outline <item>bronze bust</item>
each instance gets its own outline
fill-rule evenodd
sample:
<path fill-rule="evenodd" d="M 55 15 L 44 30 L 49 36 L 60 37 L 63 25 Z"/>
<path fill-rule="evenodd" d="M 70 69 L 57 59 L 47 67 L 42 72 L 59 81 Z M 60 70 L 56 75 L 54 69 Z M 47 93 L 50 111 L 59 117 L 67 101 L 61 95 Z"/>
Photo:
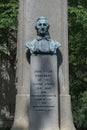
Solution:
<path fill-rule="evenodd" d="M 34 53 L 56 53 L 57 47 L 58 49 L 61 45 L 59 42 L 55 41 L 50 38 L 49 31 L 48 31 L 50 26 L 46 18 L 42 16 L 38 18 L 36 22 L 35 28 L 37 32 L 37 37 L 32 41 L 30 41 L 26 43 L 26 47 L 29 49 L 31 54 Z"/>

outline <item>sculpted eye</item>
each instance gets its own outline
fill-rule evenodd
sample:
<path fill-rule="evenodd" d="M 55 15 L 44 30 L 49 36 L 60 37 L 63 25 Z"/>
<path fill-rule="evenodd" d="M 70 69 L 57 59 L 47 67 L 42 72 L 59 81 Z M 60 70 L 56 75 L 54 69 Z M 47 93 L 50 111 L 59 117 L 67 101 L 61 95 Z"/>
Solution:
<path fill-rule="evenodd" d="M 43 25 L 43 26 L 47 26 L 45 22 Z"/>
<path fill-rule="evenodd" d="M 40 24 L 39 22 L 38 26 L 42 26 L 41 22 Z"/>

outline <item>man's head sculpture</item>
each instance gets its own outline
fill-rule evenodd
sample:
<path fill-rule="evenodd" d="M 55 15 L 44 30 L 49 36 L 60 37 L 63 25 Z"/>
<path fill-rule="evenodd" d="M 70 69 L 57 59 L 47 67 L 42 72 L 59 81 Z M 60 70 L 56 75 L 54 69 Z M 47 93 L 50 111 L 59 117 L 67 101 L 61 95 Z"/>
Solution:
<path fill-rule="evenodd" d="M 38 18 L 36 22 L 35 28 L 37 32 L 37 35 L 42 37 L 50 35 L 49 34 L 49 32 L 48 31 L 50 26 L 47 19 L 43 16 L 42 16 Z"/>
<path fill-rule="evenodd" d="M 35 28 L 37 32 L 37 37 L 32 41 L 30 41 L 26 43 L 26 47 L 29 49 L 31 54 L 36 53 L 36 54 L 38 53 L 42 54 L 43 53 L 47 54 L 45 53 L 51 53 L 52 54 L 56 53 L 57 49 L 62 45 L 60 43 L 51 39 L 49 33 L 49 28 L 50 26 L 47 19 L 43 16 L 42 16 L 38 18 L 36 22 Z"/>

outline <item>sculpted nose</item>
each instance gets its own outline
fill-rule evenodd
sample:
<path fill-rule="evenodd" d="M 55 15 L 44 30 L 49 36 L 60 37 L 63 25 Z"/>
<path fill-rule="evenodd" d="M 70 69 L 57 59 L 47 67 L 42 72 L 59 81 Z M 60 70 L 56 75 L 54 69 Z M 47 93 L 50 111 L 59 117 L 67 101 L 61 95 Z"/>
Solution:
<path fill-rule="evenodd" d="M 44 26 L 42 25 L 41 29 L 42 27 L 42 30 L 44 30 Z"/>
<path fill-rule="evenodd" d="M 43 23 L 41 27 L 44 28 Z"/>

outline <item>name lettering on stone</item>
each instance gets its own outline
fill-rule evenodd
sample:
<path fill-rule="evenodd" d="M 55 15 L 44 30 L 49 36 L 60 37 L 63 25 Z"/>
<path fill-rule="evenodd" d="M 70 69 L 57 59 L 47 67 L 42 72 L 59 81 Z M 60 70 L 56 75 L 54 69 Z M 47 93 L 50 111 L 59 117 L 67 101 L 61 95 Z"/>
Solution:
<path fill-rule="evenodd" d="M 54 87 L 52 86 L 55 86 L 55 83 L 53 79 L 53 74 L 52 70 L 46 71 L 47 72 L 39 70 L 35 70 L 34 73 L 34 81 L 33 79 L 31 90 L 32 88 L 33 94 L 31 96 L 33 104 L 32 102 L 32 109 L 39 112 L 51 111 L 55 106 L 52 102 L 53 99 L 56 98 L 56 94 L 54 93 L 53 95 L 53 89 Z"/>

